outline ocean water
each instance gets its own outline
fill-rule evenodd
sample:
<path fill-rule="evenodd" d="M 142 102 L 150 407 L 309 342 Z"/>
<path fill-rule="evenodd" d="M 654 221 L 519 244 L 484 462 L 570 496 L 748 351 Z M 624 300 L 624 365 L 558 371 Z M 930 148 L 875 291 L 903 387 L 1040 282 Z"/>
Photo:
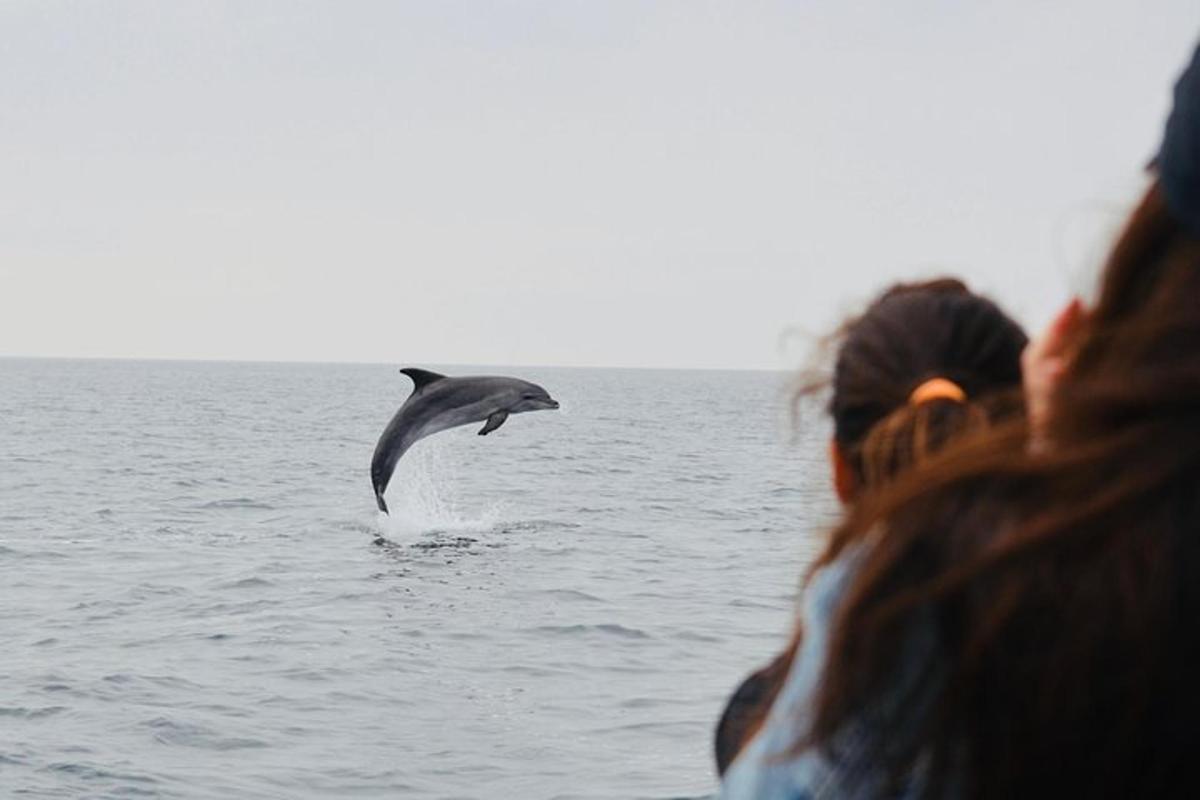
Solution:
<path fill-rule="evenodd" d="M 367 474 L 375 441 L 410 388 L 393 366 L 19 360 L 0 362 L 0 796 L 43 798 L 696 798 L 715 792 L 710 733 L 725 698 L 743 674 L 767 659 L 786 639 L 798 581 L 834 511 L 827 487 L 822 428 L 816 421 L 794 436 L 786 418 L 788 376 L 774 373 L 490 368 L 542 383 L 563 409 L 517 415 L 485 439 L 466 427 L 425 439 L 404 457 L 389 490 L 390 519 L 376 511 Z"/>

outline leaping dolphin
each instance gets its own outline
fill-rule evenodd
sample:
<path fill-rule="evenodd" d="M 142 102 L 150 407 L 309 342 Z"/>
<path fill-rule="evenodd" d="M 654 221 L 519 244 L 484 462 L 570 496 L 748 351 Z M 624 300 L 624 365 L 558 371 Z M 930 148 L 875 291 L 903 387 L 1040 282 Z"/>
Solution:
<path fill-rule="evenodd" d="M 517 378 L 485 376 L 450 377 L 422 369 L 404 368 L 399 371 L 413 380 L 414 390 L 396 413 L 384 431 L 375 448 L 371 468 L 372 483 L 379 510 L 389 512 L 383 496 L 399 458 L 418 440 L 443 430 L 486 420 L 478 435 L 486 435 L 500 427 L 510 414 L 559 408 L 559 404 L 540 386 Z"/>

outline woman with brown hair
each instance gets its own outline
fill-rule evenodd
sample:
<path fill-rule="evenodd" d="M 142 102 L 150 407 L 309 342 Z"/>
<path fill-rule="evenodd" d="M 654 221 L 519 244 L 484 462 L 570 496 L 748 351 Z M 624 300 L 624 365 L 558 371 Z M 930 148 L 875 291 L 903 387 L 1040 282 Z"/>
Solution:
<path fill-rule="evenodd" d="M 1028 340 L 1021 328 L 991 301 L 969 291 L 961 281 L 947 278 L 893 286 L 879 297 L 859 316 L 845 323 L 832 337 L 838 348 L 831 380 L 810 379 L 799 391 L 797 400 L 830 386 L 831 394 L 828 410 L 835 428 L 829 456 L 834 487 L 840 500 L 847 505 L 870 490 L 879 489 L 909 467 L 925 461 L 955 437 L 983 429 L 1020 407 L 1021 354 Z M 718 724 L 715 739 L 716 764 L 721 774 L 761 722 L 791 664 L 791 647 L 768 666 L 747 678 L 732 696 Z"/>
<path fill-rule="evenodd" d="M 1200 517 L 1200 51 L 1179 83 L 1153 183 L 1122 233 L 1103 271 L 1099 301 L 1088 314 L 1070 309 L 1027 359 L 1030 424 L 1014 422 L 948 450 L 850 510 L 807 584 L 800 620 L 805 633 L 768 720 L 726 775 L 723 798 L 872 797 L 1184 797 L 1200 795 L 1200 779 L 1192 766 L 1200 707 Z"/>

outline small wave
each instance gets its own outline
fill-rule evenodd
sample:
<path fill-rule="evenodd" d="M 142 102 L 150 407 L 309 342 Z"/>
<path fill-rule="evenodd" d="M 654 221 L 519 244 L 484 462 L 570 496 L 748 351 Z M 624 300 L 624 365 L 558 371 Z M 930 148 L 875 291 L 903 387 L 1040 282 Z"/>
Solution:
<path fill-rule="evenodd" d="M 118 672 L 105 675 L 100 679 L 107 685 L 114 686 L 148 685 L 164 689 L 178 690 L 193 692 L 199 689 L 199 685 L 183 678 L 171 675 L 144 675 L 125 672 Z"/>
<path fill-rule="evenodd" d="M 318 682 L 322 683 L 329 682 L 336 678 L 347 674 L 346 670 L 329 667 L 295 667 L 282 670 L 277 673 L 280 677 L 291 680 L 307 682 Z"/>
<path fill-rule="evenodd" d="M 152 738 L 163 744 L 199 748 L 218 751 L 263 748 L 269 746 L 261 740 L 246 737 L 224 736 L 209 728 L 193 723 L 173 720 L 165 717 L 158 717 L 143 724 L 154 732 Z"/>
<path fill-rule="evenodd" d="M 648 639 L 652 638 L 649 634 L 639 629 L 631 628 L 615 623 L 591 624 L 593 625 L 582 624 L 553 626 L 555 625 L 538 626 L 528 630 L 539 633 L 561 634 L 568 635 L 599 633 L 618 636 L 631 639 Z"/>
<path fill-rule="evenodd" d="M 566 546 L 562 547 L 541 549 L 540 552 L 543 556 L 552 557 L 571 556 L 579 552 L 579 548 L 572 546 Z"/>
<path fill-rule="evenodd" d="M 369 534 L 375 534 L 378 528 L 357 520 L 350 521 L 344 521 L 336 527 L 340 530 L 356 533 Z"/>
<path fill-rule="evenodd" d="M 707 731 L 708 720 L 680 720 L 648 720 L 605 726 L 593 729 L 593 732 L 599 734 L 626 733 L 638 731 L 643 732 L 668 733 L 683 736 L 694 735 L 699 731 Z"/>
<path fill-rule="evenodd" d="M 418 550 L 464 549 L 476 544 L 479 540 L 471 537 L 457 536 L 452 538 L 437 540 L 416 542 L 410 546 Z"/>
<path fill-rule="evenodd" d="M 621 701 L 618 705 L 620 708 L 632 710 L 660 708 L 666 706 L 676 706 L 681 705 L 681 701 L 675 698 L 665 697 L 634 697 Z"/>
<path fill-rule="evenodd" d="M 44 771 L 67 774 L 87 780 L 110 780 L 154 784 L 158 782 L 154 779 L 148 776 L 131 773 L 114 772 L 103 768 L 76 762 L 54 762 L 41 769 Z"/>
<path fill-rule="evenodd" d="M 591 603 L 602 603 L 607 602 L 602 598 L 579 590 L 569 589 L 554 589 L 537 592 L 537 594 L 560 600 L 588 602 Z"/>
<path fill-rule="evenodd" d="M 236 589 L 243 589 L 269 587 L 276 585 L 271 581 L 258 577 L 250 577 L 222 584 L 218 588 L 223 590 Z"/>
<path fill-rule="evenodd" d="M 788 607 L 795 602 L 794 598 L 789 597 L 782 599 L 779 604 L 771 603 L 766 603 L 754 600 L 743 598 L 735 598 L 728 601 L 727 605 L 738 608 L 759 609 L 766 609 L 775 610 Z"/>
<path fill-rule="evenodd" d="M 251 498 L 241 497 L 210 501 L 199 506 L 203 510 L 237 509 L 274 510 L 274 506 Z"/>
<path fill-rule="evenodd" d="M 56 715 L 68 709 L 64 706 L 46 706 L 38 708 L 18 707 L 0 707 L 0 717 L 11 717 L 30 720 L 43 718 Z"/>
<path fill-rule="evenodd" d="M 685 641 L 707 643 L 719 643 L 724 641 L 722 637 L 692 631 L 683 631 L 673 635 L 672 638 L 679 640 Z"/>
<path fill-rule="evenodd" d="M 696 473 L 688 475 L 680 475 L 675 479 L 682 483 L 715 485 L 729 482 L 728 476 L 716 475 L 709 473 Z"/>
<path fill-rule="evenodd" d="M 566 670 L 550 668 L 542 666 L 532 665 L 509 664 L 498 668 L 500 672 L 510 674 L 536 678 L 547 678 L 572 674 Z M 497 669 L 492 664 L 475 670 L 482 673 L 487 673 Z"/>
<path fill-rule="evenodd" d="M 516 533 L 529 531 L 540 532 L 555 530 L 573 530 L 583 527 L 578 523 L 546 519 L 534 519 L 530 520 L 520 520 L 508 521 L 498 524 L 497 529 L 504 533 Z"/>

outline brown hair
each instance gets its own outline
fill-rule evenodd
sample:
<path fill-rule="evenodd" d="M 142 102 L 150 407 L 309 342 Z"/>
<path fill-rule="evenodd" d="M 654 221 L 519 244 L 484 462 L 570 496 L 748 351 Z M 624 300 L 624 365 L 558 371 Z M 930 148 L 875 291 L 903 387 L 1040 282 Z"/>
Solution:
<path fill-rule="evenodd" d="M 865 549 L 836 619 L 810 730 L 797 732 L 798 746 L 825 746 L 870 698 L 884 694 L 918 618 L 933 621 L 938 643 L 921 688 L 931 699 L 877 722 L 873 757 L 899 780 L 921 766 L 935 795 L 951 786 L 970 797 L 1081 796 L 1188 796 L 1200 789 L 1191 761 L 1200 704 L 1200 685 L 1193 673 L 1200 654 L 1200 305 L 1200 244 L 1171 220 L 1155 185 L 1134 213 L 1104 269 L 1099 301 L 1075 341 L 1076 354 L 1052 401 L 1044 448 L 1030 452 L 1021 420 L 950 448 L 865 502 L 854 505 L 819 563 L 827 563 L 874 530 L 887 530 Z"/>
<path fill-rule="evenodd" d="M 1020 355 L 1028 340 L 1021 328 L 990 300 L 974 294 L 958 279 L 943 278 L 922 282 L 896 284 L 881 294 L 858 316 L 846 321 L 824 344 L 838 349 L 831 379 L 812 368 L 803 377 L 795 401 L 830 388 L 828 411 L 834 423 L 835 439 L 848 462 L 860 490 L 877 490 L 909 467 L 928 459 L 952 440 L 1020 408 L 1011 398 L 1020 386 Z M 714 742 L 717 767 L 721 774 L 761 725 L 790 668 L 794 648 L 790 648 L 739 686 L 719 721 Z M 953 381 L 966 395 L 962 401 L 947 399 L 910 403 L 913 390 L 933 377 Z"/>
<path fill-rule="evenodd" d="M 829 412 L 833 420 L 835 440 L 862 487 L 876 489 L 908 467 L 929 457 L 961 432 L 982 426 L 1014 405 L 997 400 L 998 395 L 1021 386 L 1020 355 L 1028 340 L 1021 327 L 990 300 L 970 292 L 960 280 L 944 278 L 925 282 L 897 284 L 883 293 L 862 315 L 845 323 L 835 336 L 840 343 L 833 373 Z M 933 377 L 951 381 L 965 392 L 965 401 L 941 399 L 918 403 L 909 402 L 914 389 Z M 810 381 L 800 389 L 802 396 L 820 388 L 820 381 Z"/>

